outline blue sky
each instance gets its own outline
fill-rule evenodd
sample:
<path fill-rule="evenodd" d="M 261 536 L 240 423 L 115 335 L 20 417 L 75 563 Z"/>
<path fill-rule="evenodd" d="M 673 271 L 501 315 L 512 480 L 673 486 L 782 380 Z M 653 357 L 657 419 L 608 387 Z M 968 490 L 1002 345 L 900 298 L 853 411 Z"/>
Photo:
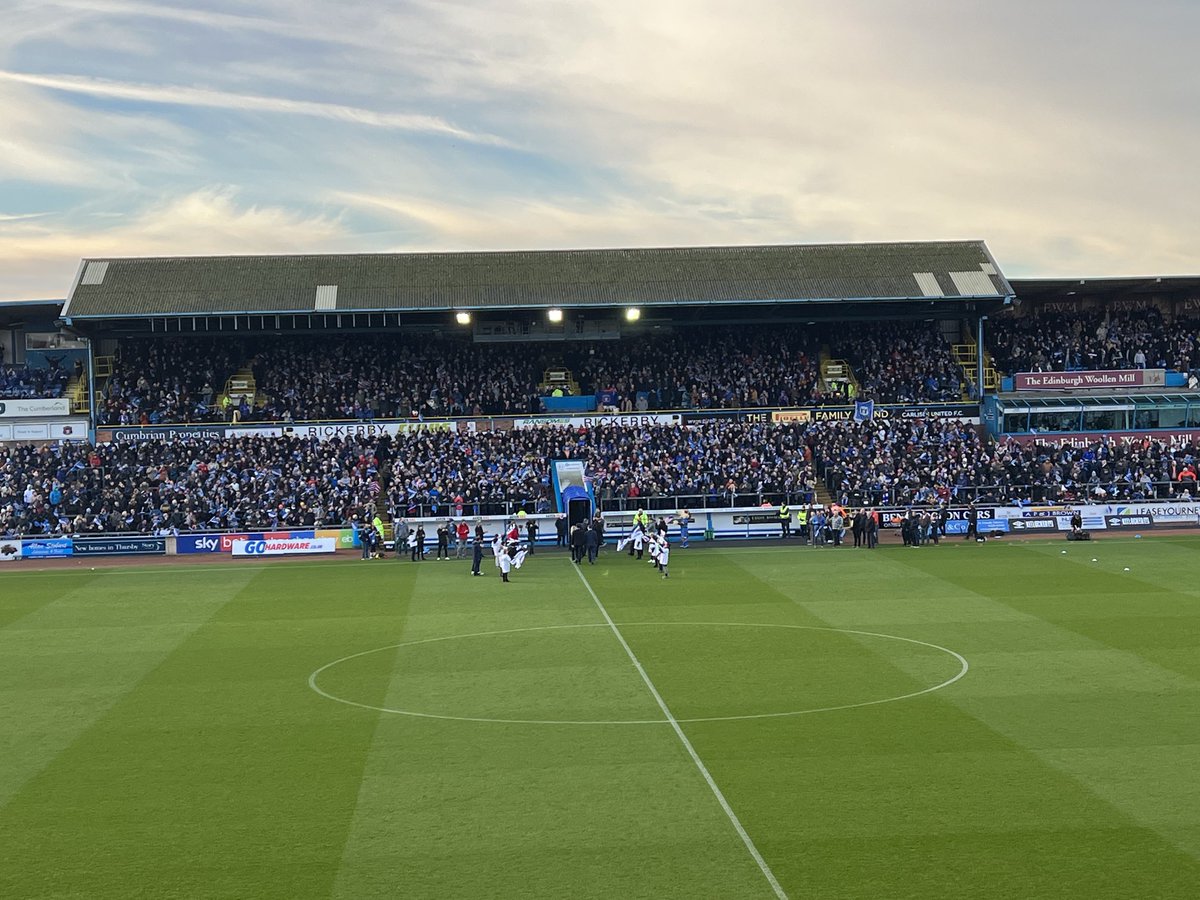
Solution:
<path fill-rule="evenodd" d="M 1200 272 L 1199 71 L 1193 60 L 1200 2 L 907 0 L 740 0 L 528 0 L 382 3 L 353 0 L 254 0 L 174 6 L 137 0 L 0 1 L 0 299 L 63 297 L 83 256 L 490 249 L 985 238 L 1009 275 L 1195 274 Z"/>

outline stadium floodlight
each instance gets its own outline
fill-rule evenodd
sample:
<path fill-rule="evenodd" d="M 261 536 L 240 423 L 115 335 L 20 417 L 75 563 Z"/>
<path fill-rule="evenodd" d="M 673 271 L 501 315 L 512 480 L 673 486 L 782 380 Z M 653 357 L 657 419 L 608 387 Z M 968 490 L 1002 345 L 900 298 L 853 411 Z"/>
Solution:
<path fill-rule="evenodd" d="M 460 325 L 468 325 L 471 321 L 471 313 L 464 311 L 460 311 L 455 314 L 456 322 Z"/>
<path fill-rule="evenodd" d="M 629 307 L 625 309 L 625 316 L 626 320 L 631 322 L 638 321 L 640 318 L 641 312 L 639 307 Z"/>
<path fill-rule="evenodd" d="M 550 308 L 547 313 L 548 320 L 553 323 L 560 323 L 563 319 L 563 311 L 558 308 Z"/>

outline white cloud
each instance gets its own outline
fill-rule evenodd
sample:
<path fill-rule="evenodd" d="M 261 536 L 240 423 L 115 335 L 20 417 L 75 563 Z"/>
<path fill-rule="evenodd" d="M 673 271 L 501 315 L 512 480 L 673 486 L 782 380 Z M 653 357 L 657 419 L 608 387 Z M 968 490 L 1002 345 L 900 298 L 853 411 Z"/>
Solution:
<path fill-rule="evenodd" d="M 309 116 L 365 126 L 442 135 L 474 142 L 499 145 L 504 143 L 500 138 L 490 135 L 473 133 L 455 126 L 437 117 L 414 114 L 379 112 L 348 105 L 242 94 L 196 87 L 125 83 L 103 79 L 64 75 L 39 75 L 0 70 L 0 79 L 33 86 L 112 99 L 151 103 Z"/>
<path fill-rule="evenodd" d="M 227 188 L 208 188 L 164 201 L 124 218 L 81 226 L 65 226 L 59 222 L 0 221 L 0 264 L 6 276 L 0 281 L 0 299 L 64 296 L 81 257 L 97 257 L 343 252 L 348 249 L 346 231 L 338 216 L 305 214 L 277 206 L 239 204 L 237 193 Z"/>

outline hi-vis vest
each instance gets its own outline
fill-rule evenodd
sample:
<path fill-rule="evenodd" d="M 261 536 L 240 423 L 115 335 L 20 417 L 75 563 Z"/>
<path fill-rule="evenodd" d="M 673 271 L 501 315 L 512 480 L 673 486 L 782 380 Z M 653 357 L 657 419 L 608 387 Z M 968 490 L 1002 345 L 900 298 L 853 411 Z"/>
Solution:
<path fill-rule="evenodd" d="M 781 520 L 785 520 L 790 518 L 790 507 L 786 504 L 780 505 L 778 516 Z"/>
<path fill-rule="evenodd" d="M 633 521 L 635 525 L 640 524 L 644 526 L 648 523 L 648 515 L 645 510 L 640 509 L 634 513 Z"/>
<path fill-rule="evenodd" d="M 796 514 L 797 522 L 802 525 L 806 525 L 808 520 L 808 511 L 804 509 L 800 509 Z"/>

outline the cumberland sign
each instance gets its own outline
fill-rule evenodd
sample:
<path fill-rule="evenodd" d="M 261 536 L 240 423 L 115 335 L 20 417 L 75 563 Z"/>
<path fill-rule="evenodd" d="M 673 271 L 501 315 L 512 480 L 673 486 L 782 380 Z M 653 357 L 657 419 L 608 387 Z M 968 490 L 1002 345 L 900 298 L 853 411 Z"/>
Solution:
<path fill-rule="evenodd" d="M 64 397 L 54 399 L 8 399 L 0 400 L 0 417 L 9 418 L 53 416 L 67 416 L 71 414 L 70 401 Z"/>
<path fill-rule="evenodd" d="M 1165 369 L 1135 369 L 1131 370 L 1109 370 L 1058 372 L 1035 372 L 1015 374 L 1013 386 L 1015 390 L 1064 391 L 1160 386 L 1165 385 Z"/>

